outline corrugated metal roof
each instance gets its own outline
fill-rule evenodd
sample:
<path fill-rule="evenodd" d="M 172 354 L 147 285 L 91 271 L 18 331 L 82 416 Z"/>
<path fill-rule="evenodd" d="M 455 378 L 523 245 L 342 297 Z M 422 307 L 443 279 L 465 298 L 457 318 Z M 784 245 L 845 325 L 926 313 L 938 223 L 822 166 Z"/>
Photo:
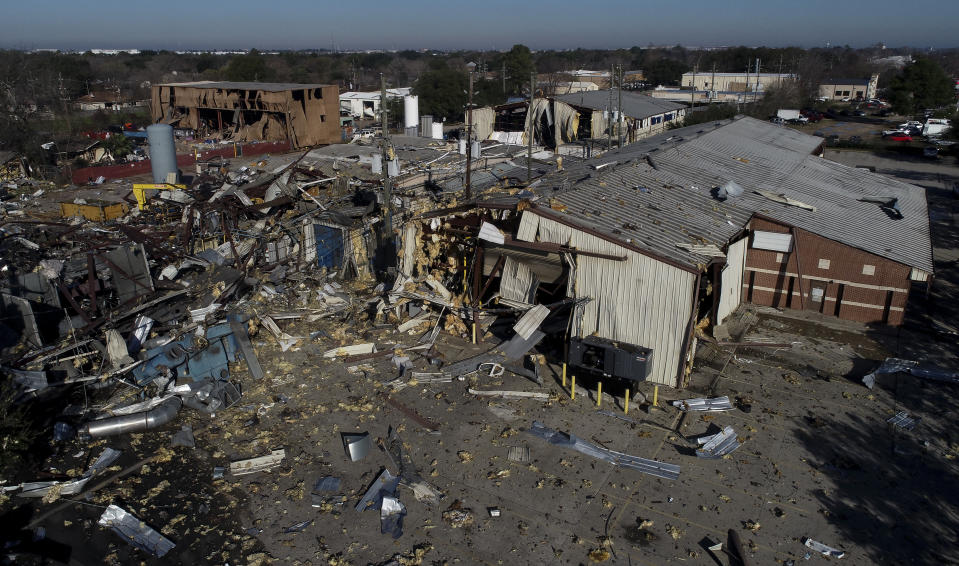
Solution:
<path fill-rule="evenodd" d="M 627 91 L 623 91 L 622 96 L 622 107 L 625 115 L 634 118 L 645 118 L 685 108 L 684 105 Z M 596 110 L 610 110 L 610 89 L 604 90 L 586 91 L 553 97 L 556 99 L 571 105 Z M 612 110 L 618 105 L 618 92 L 612 91 Z"/>
<path fill-rule="evenodd" d="M 732 179 L 746 189 L 743 195 L 729 199 L 738 206 L 850 246 L 929 272 L 933 270 L 926 198 L 922 188 L 867 171 L 845 166 L 810 154 L 811 148 L 818 146 L 821 139 L 751 118 L 744 118 L 653 155 L 650 160 L 658 172 L 671 173 L 701 186 L 715 186 Z M 903 218 L 894 218 L 874 202 L 862 202 L 864 197 L 888 197 L 896 199 Z M 756 190 L 770 191 L 815 207 L 815 211 L 776 202 L 758 194 Z"/>
<path fill-rule="evenodd" d="M 862 170 L 852 168 L 811 155 L 823 140 L 752 118 L 737 119 L 676 129 L 591 160 L 570 165 L 564 172 L 550 174 L 537 187 L 539 193 L 567 207 L 564 214 L 577 223 L 595 229 L 616 240 L 623 241 L 691 266 L 708 262 L 709 258 L 675 246 L 679 243 L 725 246 L 742 229 L 755 212 L 836 241 L 931 273 L 933 269 L 925 194 L 922 188 Z M 874 202 L 861 202 L 862 197 L 895 197 L 903 217 L 895 220 Z M 730 179 L 746 189 L 743 195 L 722 201 L 715 199 L 714 189 Z M 816 212 L 776 202 L 756 193 L 756 189 L 770 191 L 816 207 Z"/>
<path fill-rule="evenodd" d="M 172 83 L 165 83 L 154 86 L 179 87 L 221 89 L 256 90 L 275 92 L 319 88 L 333 86 L 328 84 L 307 84 L 285 83 L 243 82 L 215 81 L 196 81 L 194 82 Z"/>

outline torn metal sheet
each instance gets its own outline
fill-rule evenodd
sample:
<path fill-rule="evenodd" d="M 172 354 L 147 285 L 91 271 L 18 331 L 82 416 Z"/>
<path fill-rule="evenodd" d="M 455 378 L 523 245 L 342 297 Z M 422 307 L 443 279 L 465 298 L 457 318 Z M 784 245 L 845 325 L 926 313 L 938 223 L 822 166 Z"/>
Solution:
<path fill-rule="evenodd" d="M 886 422 L 898 428 L 906 430 L 910 430 L 914 429 L 919 419 L 911 417 L 904 411 L 900 411 L 894 416 L 887 420 Z"/>
<path fill-rule="evenodd" d="M 498 390 L 482 391 L 469 388 L 468 392 L 473 395 L 484 397 L 498 397 L 510 399 L 518 399 L 525 398 L 545 401 L 549 399 L 549 394 L 544 392 L 509 391 Z"/>
<path fill-rule="evenodd" d="M 870 389 L 874 386 L 876 375 L 901 372 L 913 375 L 922 378 L 953 383 L 959 383 L 959 371 L 954 371 L 930 365 L 920 366 L 919 362 L 915 361 L 895 358 L 887 358 L 877 369 L 863 377 L 863 383 Z"/>
<path fill-rule="evenodd" d="M 284 533 L 291 533 L 300 532 L 313 523 L 313 520 L 306 520 L 292 525 L 284 529 Z"/>
<path fill-rule="evenodd" d="M 355 510 L 361 512 L 368 509 L 379 510 L 381 506 L 384 495 L 394 495 L 399 482 L 400 478 L 390 473 L 388 469 L 384 469 L 374 482 L 370 486 L 355 507 Z"/>
<path fill-rule="evenodd" d="M 534 421 L 528 432 L 545 440 L 552 444 L 568 448 L 598 459 L 606 461 L 614 465 L 631 469 L 657 477 L 670 480 L 678 479 L 680 471 L 679 466 L 646 459 L 611 450 L 581 439 L 572 434 L 560 432 L 549 428 L 538 421 Z"/>
<path fill-rule="evenodd" d="M 481 226 L 478 235 L 478 239 L 488 241 L 496 244 L 503 245 L 505 242 L 505 234 L 495 226 L 489 223 L 484 221 Z"/>
<path fill-rule="evenodd" d="M 377 351 L 374 343 L 365 343 L 355 345 L 338 347 L 324 352 L 323 357 L 326 358 L 331 358 L 376 353 Z"/>
<path fill-rule="evenodd" d="M 110 527 L 127 542 L 158 557 L 162 557 L 175 547 L 175 544 L 125 510 L 112 504 L 105 509 L 98 522 L 102 526 Z"/>
<path fill-rule="evenodd" d="M 707 459 L 717 459 L 731 453 L 741 446 L 733 427 L 727 426 L 720 432 L 716 434 L 699 438 L 698 442 L 702 446 L 696 450 L 697 457 Z"/>
<path fill-rule="evenodd" d="M 844 557 L 846 553 L 843 551 L 829 546 L 804 536 L 802 543 L 808 548 L 825 556 L 840 559 Z"/>
<path fill-rule="evenodd" d="M 4 367 L 0 367 L 0 372 L 13 376 L 13 382 L 24 387 L 27 392 L 43 390 L 49 386 L 46 371 L 21 370 Z"/>
<path fill-rule="evenodd" d="M 734 409 L 728 397 L 727 396 L 712 398 L 698 398 L 683 400 L 672 401 L 672 405 L 685 412 L 727 411 Z"/>
<path fill-rule="evenodd" d="M 346 454 L 352 462 L 356 462 L 366 457 L 372 448 L 372 442 L 368 432 L 362 433 L 341 433 L 341 437 Z"/>
<path fill-rule="evenodd" d="M 2 300 L 2 312 L 7 326 L 20 333 L 32 347 L 43 348 L 43 341 L 35 314 L 30 301 L 3 292 L 0 296 Z"/>
<path fill-rule="evenodd" d="M 239 315 L 233 314 L 228 314 L 227 319 L 235 339 L 242 355 L 247 364 L 251 376 L 255 379 L 262 379 L 265 375 L 253 348 L 243 319 Z"/>
<path fill-rule="evenodd" d="M 144 315 L 138 315 L 135 320 L 133 330 L 127 342 L 127 348 L 130 353 L 135 353 L 141 350 L 143 344 L 147 339 L 154 324 L 154 320 Z"/>
<path fill-rule="evenodd" d="M 339 490 L 341 485 L 341 478 L 332 476 L 325 476 L 318 479 L 315 483 L 312 490 L 314 492 L 320 492 L 329 491 L 331 492 Z"/>
<path fill-rule="evenodd" d="M 285 457 L 285 449 L 272 450 L 270 455 L 245 460 L 230 462 L 230 474 L 236 476 L 269 470 L 279 465 Z"/>
<path fill-rule="evenodd" d="M 279 329 L 274 320 L 268 316 L 260 317 L 261 322 L 274 337 L 280 346 L 282 351 L 285 352 L 291 348 L 299 339 Z"/>
<path fill-rule="evenodd" d="M 381 533 L 385 534 L 390 533 L 393 539 L 397 539 L 403 535 L 402 528 L 403 520 L 407 513 L 405 505 L 392 495 L 384 495 L 382 501 L 380 509 L 381 517 Z"/>
<path fill-rule="evenodd" d="M 525 313 L 516 323 L 513 328 L 514 332 L 524 340 L 529 340 L 533 333 L 535 332 L 550 313 L 549 309 L 542 305 L 536 305 Z"/>
<path fill-rule="evenodd" d="M 135 244 L 115 249 L 106 253 L 101 256 L 110 266 L 113 281 L 121 304 L 140 296 L 151 294 L 155 291 L 153 280 L 150 274 L 150 270 L 146 252 L 143 244 Z"/>
<path fill-rule="evenodd" d="M 53 481 L 27 482 L 20 485 L 21 492 L 18 496 L 26 498 L 35 498 L 44 497 L 56 487 L 60 496 L 72 496 L 80 493 L 88 482 L 97 474 L 107 468 L 118 459 L 122 452 L 111 448 L 106 448 L 97 459 L 80 478 L 64 482 Z"/>

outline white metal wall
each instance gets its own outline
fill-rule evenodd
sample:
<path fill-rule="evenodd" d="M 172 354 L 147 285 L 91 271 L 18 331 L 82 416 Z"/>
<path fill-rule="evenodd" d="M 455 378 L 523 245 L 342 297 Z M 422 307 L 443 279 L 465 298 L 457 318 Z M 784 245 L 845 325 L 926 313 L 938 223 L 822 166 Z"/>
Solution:
<path fill-rule="evenodd" d="M 580 326 L 573 331 L 579 338 L 592 335 L 652 348 L 654 352 L 650 381 L 674 387 L 678 387 L 677 378 L 682 361 L 684 337 L 691 314 L 693 289 L 696 279 L 693 273 L 680 269 L 531 212 L 524 211 L 518 231 L 518 239 L 558 243 L 582 250 L 627 257 L 626 262 L 576 255 L 577 266 L 573 288 L 575 297 L 589 297 L 593 300 L 587 305 Z"/>
<path fill-rule="evenodd" d="M 746 245 L 749 238 L 743 238 L 730 245 L 727 252 L 726 263 L 722 271 L 720 292 L 716 324 L 720 324 L 741 304 L 743 274 L 745 267 Z"/>

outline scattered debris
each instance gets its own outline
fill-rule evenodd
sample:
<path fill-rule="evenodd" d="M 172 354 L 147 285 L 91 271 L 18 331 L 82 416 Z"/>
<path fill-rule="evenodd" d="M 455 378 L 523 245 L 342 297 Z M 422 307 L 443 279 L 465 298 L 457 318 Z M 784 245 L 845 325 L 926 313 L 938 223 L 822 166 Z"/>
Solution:
<path fill-rule="evenodd" d="M 528 432 L 545 440 L 552 444 L 572 449 L 592 457 L 606 461 L 614 465 L 633 469 L 653 476 L 671 480 L 679 479 L 680 467 L 672 464 L 663 463 L 613 451 L 583 440 L 571 434 L 559 432 L 549 428 L 535 420 Z"/>
<path fill-rule="evenodd" d="M 130 544 L 161 558 L 174 548 L 175 544 L 125 510 L 111 503 L 101 515 L 98 522 L 102 526 L 110 527 L 119 535 Z"/>
<path fill-rule="evenodd" d="M 285 449 L 278 449 L 272 451 L 270 455 L 245 460 L 230 462 L 230 474 L 236 476 L 271 470 L 279 465 L 285 457 Z"/>
<path fill-rule="evenodd" d="M 806 537 L 804 537 L 801 542 L 808 548 L 823 555 L 828 557 L 840 559 L 844 557 L 846 553 L 842 551 L 826 545 L 822 543 Z"/>
<path fill-rule="evenodd" d="M 872 372 L 864 376 L 862 381 L 871 390 L 874 386 L 877 375 L 901 372 L 926 379 L 954 383 L 959 383 L 959 372 L 949 370 L 935 366 L 929 365 L 920 366 L 920 362 L 896 358 L 887 358 L 879 367 Z"/>
<path fill-rule="evenodd" d="M 707 436 L 698 438 L 697 441 L 702 446 L 696 450 L 697 457 L 707 459 L 717 459 L 731 453 L 740 447 L 741 445 L 732 427 L 726 426 L 721 432 Z"/>
<path fill-rule="evenodd" d="M 727 395 L 715 398 L 699 398 L 673 401 L 672 405 L 685 412 L 725 411 L 734 409 Z"/>

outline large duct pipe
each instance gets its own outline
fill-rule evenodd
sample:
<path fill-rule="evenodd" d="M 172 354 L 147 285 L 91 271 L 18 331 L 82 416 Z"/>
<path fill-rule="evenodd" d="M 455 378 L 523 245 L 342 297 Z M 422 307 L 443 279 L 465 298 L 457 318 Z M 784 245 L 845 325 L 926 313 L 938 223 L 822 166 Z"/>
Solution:
<path fill-rule="evenodd" d="M 96 420 L 85 424 L 80 428 L 79 432 L 93 437 L 101 437 L 142 431 L 159 427 L 171 421 L 176 415 L 182 404 L 180 397 L 172 397 L 150 410 L 138 413 Z"/>
<path fill-rule="evenodd" d="M 154 124 L 147 127 L 147 134 L 151 164 L 153 183 L 168 183 L 168 174 L 173 173 L 177 178 L 175 182 L 178 181 L 178 175 L 173 128 L 167 124 Z"/>

